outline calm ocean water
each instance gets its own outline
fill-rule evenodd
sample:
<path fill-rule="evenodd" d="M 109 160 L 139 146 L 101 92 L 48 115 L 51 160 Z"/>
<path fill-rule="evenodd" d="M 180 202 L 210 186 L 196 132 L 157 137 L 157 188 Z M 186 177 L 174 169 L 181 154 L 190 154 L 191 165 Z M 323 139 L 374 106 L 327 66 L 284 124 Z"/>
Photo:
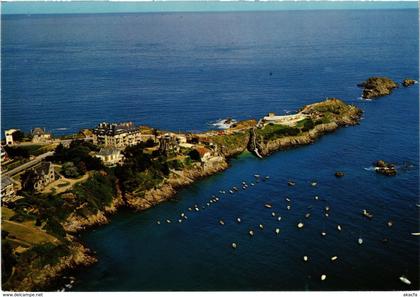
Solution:
<path fill-rule="evenodd" d="M 232 160 L 232 167 L 225 172 L 201 181 L 179 192 L 174 200 L 139 214 L 123 211 L 114 217 L 111 224 L 83 234 L 82 240 L 97 253 L 99 263 L 77 274 L 76 290 L 364 290 L 419 289 L 419 240 L 410 232 L 419 232 L 418 184 L 419 176 L 419 87 L 397 90 L 390 96 L 374 101 L 362 101 L 356 84 L 373 75 L 384 75 L 399 81 L 405 77 L 418 78 L 418 15 L 416 10 L 337 10 L 333 11 L 292 11 L 247 13 L 167 13 L 144 14 L 7 16 L 2 19 L 2 129 L 16 127 L 27 130 L 35 126 L 45 127 L 57 134 L 74 132 L 102 121 L 131 121 L 170 130 L 207 130 L 215 120 L 227 117 L 238 119 L 260 117 L 269 111 L 283 113 L 333 95 L 362 108 L 365 113 L 361 125 L 342 129 L 321 139 L 313 145 L 275 154 L 261 161 L 248 154 Z M 368 168 L 379 158 L 398 164 L 402 168 L 396 177 L 385 177 L 376 174 Z M 272 176 L 269 180 L 234 195 L 225 195 L 217 193 L 245 181 L 251 182 L 255 173 Z M 189 213 L 187 209 L 195 203 L 207 207 L 198 213 Z M 361 216 L 362 209 L 367 209 L 375 215 L 371 222 Z M 212 195 L 218 195 L 221 201 L 210 207 L 205 206 Z M 398 279 L 403 274 L 413 282 L 411 286 L 404 285 Z M 183 211 L 189 216 L 186 222 L 174 223 Z M 336 170 L 343 170 L 347 175 L 340 180 L 333 177 Z M 157 225 L 156 220 L 172 219 L 173 223 Z M 296 187 L 287 187 L 289 177 L 297 181 Z M 331 206 L 330 217 L 324 217 L 323 208 Z M 286 196 L 291 197 L 291 210 L 286 209 Z M 283 217 L 280 222 L 271 216 L 272 211 Z M 299 231 L 295 225 L 302 220 L 306 226 Z M 246 232 L 254 228 L 255 236 L 251 239 Z M 317 180 L 318 187 L 310 187 L 310 180 Z M 266 203 L 273 203 L 273 210 L 262 207 Z M 232 242 L 239 243 L 236 251 L 230 248 Z M 311 257 L 307 263 L 302 261 L 303 254 Z M 363 246 L 356 243 L 359 236 L 364 239 Z M 321 283 L 320 274 L 327 274 L 327 279 Z M 390 229 L 386 224 L 390 219 L 395 223 Z M 225 221 L 224 227 L 217 224 L 221 218 Z M 331 262 L 330 257 L 337 255 L 339 260 Z M 238 216 L 242 218 L 242 224 L 234 222 Z M 258 224 L 264 224 L 264 230 L 258 231 Z M 275 228 L 281 228 L 280 236 L 275 234 Z M 336 224 L 342 225 L 342 232 L 337 231 Z M 303 218 L 310 211 L 311 218 Z"/>

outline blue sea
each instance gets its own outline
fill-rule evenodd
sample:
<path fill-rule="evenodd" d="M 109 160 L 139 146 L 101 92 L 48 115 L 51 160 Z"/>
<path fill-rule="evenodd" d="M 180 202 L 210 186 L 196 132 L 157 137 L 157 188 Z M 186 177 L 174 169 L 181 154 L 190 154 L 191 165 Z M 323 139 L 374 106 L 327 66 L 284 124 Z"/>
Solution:
<path fill-rule="evenodd" d="M 97 253 L 98 263 L 74 274 L 77 280 L 73 290 L 82 291 L 229 290 L 419 290 L 419 238 L 410 234 L 419 231 L 419 110 L 419 85 L 396 89 L 392 95 L 372 101 L 361 100 L 357 84 L 371 76 L 387 76 L 399 82 L 406 77 L 419 78 L 419 48 L 418 13 L 416 9 L 370 10 L 312 10 L 257 12 L 215 12 L 37 15 L 8 15 L 2 17 L 2 130 L 14 127 L 27 131 L 36 126 L 43 127 L 57 135 L 72 133 L 104 121 L 128 121 L 174 131 L 202 131 L 213 128 L 212 123 L 227 117 L 238 119 L 258 118 L 271 111 L 281 114 L 329 97 L 338 97 L 363 109 L 364 115 L 360 125 L 341 129 L 322 138 L 314 144 L 274 154 L 262 161 L 246 153 L 232 160 L 230 169 L 180 190 L 174 199 L 141 213 L 123 210 L 113 217 L 110 224 L 82 234 L 80 239 Z M 372 169 L 372 162 L 381 159 L 397 164 L 399 171 L 396 177 L 379 176 Z M 219 193 L 236 185 L 241 190 L 233 195 Z M 365 208 L 375 216 L 371 221 L 360 214 Z M 254 173 L 271 177 L 256 184 Z M 242 181 L 255 184 L 244 191 L 240 186 Z M 219 202 L 206 206 L 213 195 L 220 197 Z M 333 175 L 338 169 L 346 175 L 339 180 Z M 404 284 L 398 278 L 403 275 L 411 281 L 411 285 Z M 178 224 L 180 213 L 185 213 L 189 218 Z M 187 211 L 196 203 L 200 208 L 199 212 Z M 287 185 L 289 178 L 297 182 L 293 188 Z M 325 206 L 330 207 L 329 216 L 325 216 Z M 272 203 L 272 209 L 264 208 L 265 203 Z M 305 223 L 302 229 L 296 228 L 299 222 Z M 247 235 L 250 229 L 254 230 L 254 237 Z M 233 242 L 237 243 L 237 249 L 230 248 Z"/>

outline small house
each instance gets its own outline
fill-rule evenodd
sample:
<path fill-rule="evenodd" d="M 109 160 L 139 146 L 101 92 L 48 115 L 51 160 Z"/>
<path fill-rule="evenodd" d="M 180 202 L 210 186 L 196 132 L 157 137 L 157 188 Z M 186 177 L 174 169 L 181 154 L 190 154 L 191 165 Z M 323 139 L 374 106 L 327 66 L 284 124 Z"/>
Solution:
<path fill-rule="evenodd" d="M 17 129 L 10 129 L 5 131 L 6 145 L 14 145 L 14 141 L 13 134 L 16 132 L 20 130 Z"/>
<path fill-rule="evenodd" d="M 101 150 L 96 155 L 97 158 L 101 159 L 105 166 L 114 166 L 121 162 L 123 157 L 120 150 L 116 148 L 112 147 L 107 147 L 99 149 Z"/>
<path fill-rule="evenodd" d="M 27 190 L 34 191 L 42 191 L 48 185 L 55 180 L 55 174 L 53 164 L 50 162 L 41 162 L 35 166 L 23 175 L 22 182 L 22 188 Z"/>
<path fill-rule="evenodd" d="M 44 128 L 33 128 L 31 132 L 32 138 L 32 142 L 35 143 L 43 143 L 51 141 L 52 137 L 51 133 L 47 133 Z"/>

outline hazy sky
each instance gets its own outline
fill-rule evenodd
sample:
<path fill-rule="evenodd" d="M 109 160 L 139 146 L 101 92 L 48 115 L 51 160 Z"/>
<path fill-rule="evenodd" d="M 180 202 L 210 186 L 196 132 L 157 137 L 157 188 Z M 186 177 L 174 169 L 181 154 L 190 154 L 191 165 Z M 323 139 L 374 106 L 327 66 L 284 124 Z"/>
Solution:
<path fill-rule="evenodd" d="M 19 1 L 1 3 L 2 14 L 38 14 L 42 13 L 46 14 L 53 13 L 109 13 L 142 12 L 197 11 L 251 11 L 317 9 L 367 9 L 418 8 L 418 1 L 384 1 L 378 2 L 366 1 L 330 1 L 326 2 L 322 1 L 301 1 L 297 2 L 281 1 L 261 1 L 257 2 L 245 1 L 222 1 L 218 2 L 214 1 L 159 1 L 155 2 L 149 1 L 134 2 L 104 1 L 53 2 Z"/>

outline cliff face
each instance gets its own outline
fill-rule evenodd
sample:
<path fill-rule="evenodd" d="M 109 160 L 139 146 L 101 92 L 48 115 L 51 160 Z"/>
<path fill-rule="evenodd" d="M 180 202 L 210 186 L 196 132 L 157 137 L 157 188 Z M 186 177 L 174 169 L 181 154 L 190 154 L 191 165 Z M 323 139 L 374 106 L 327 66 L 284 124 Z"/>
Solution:
<path fill-rule="evenodd" d="M 121 192 L 117 183 L 116 187 L 117 191 L 117 195 L 113 197 L 113 199 L 110 205 L 105 207 L 104 210 L 98 210 L 96 214 L 93 214 L 85 216 L 80 216 L 74 212 L 67 218 L 63 224 L 63 228 L 64 228 L 66 232 L 73 233 L 83 230 L 90 227 L 106 224 L 109 222 L 107 215 L 112 214 L 116 212 L 118 208 L 124 205 L 124 201 L 123 201 Z"/>
<path fill-rule="evenodd" d="M 193 167 L 179 171 L 171 171 L 169 178 L 165 179 L 160 186 L 150 190 L 148 190 L 138 196 L 131 193 L 126 194 L 126 204 L 138 211 L 145 210 L 171 198 L 176 194 L 176 189 L 191 184 L 196 180 L 213 174 L 217 172 L 225 170 L 228 166 L 225 158 L 220 156 L 219 157 L 215 157 L 208 161 L 199 165 L 194 165 Z"/>
<path fill-rule="evenodd" d="M 294 147 L 301 145 L 311 144 L 318 138 L 322 135 L 331 132 L 335 130 L 339 127 L 336 123 L 332 123 L 317 125 L 315 128 L 308 132 L 302 133 L 302 135 L 296 136 L 288 136 L 269 141 L 266 143 L 259 143 L 259 149 L 260 147 L 259 153 L 263 156 L 267 156 L 276 151 L 288 149 Z"/>
<path fill-rule="evenodd" d="M 95 257 L 92 256 L 90 250 L 85 247 L 76 241 L 73 241 L 69 248 L 71 252 L 67 255 L 59 258 L 58 262 L 53 265 L 46 265 L 41 268 L 39 268 L 32 264 L 35 267 L 31 267 L 31 273 L 12 287 L 14 291 L 33 291 L 50 286 L 53 280 L 57 279 L 60 275 L 64 274 L 67 270 L 77 268 L 75 267 L 87 266 L 91 265 L 97 261 Z"/>
<path fill-rule="evenodd" d="M 366 99 L 371 99 L 383 96 L 389 95 L 392 91 L 393 89 L 398 87 L 398 84 L 392 80 L 386 77 L 372 77 L 367 80 L 358 86 L 363 87 L 363 92 L 362 97 Z"/>

